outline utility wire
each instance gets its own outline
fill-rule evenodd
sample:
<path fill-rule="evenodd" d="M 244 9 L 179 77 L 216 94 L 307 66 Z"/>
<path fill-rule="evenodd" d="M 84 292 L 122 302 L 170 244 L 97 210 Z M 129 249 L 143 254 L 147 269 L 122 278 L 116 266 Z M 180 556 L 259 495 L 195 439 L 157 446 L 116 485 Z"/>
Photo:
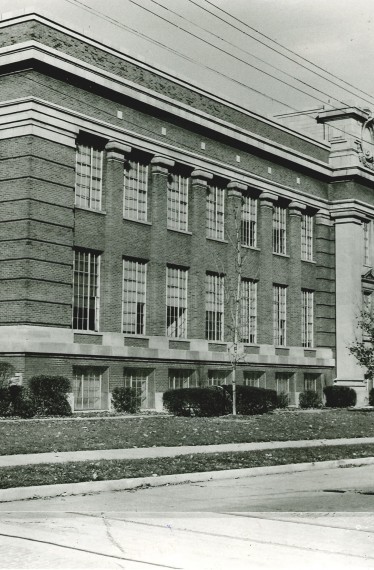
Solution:
<path fill-rule="evenodd" d="M 188 61 L 212 72 L 232 82 L 258 94 L 273 102 L 278 103 L 287 108 L 293 111 L 300 111 L 286 102 L 271 96 L 237 79 L 233 78 L 218 70 L 204 64 L 200 61 L 190 57 L 170 47 L 163 43 L 153 39 L 132 27 L 126 25 L 113 18 L 112 18 L 101 12 L 88 6 L 79 0 L 64 0 L 73 5 L 79 5 L 81 8 L 94 14 L 98 17 L 107 21 L 123 29 L 141 37 L 147 41 L 152 43 L 170 52 L 179 56 Z"/>
<path fill-rule="evenodd" d="M 193 0 L 187 0 L 191 3 L 242 33 L 273 51 L 321 78 L 346 91 L 355 97 L 359 97 L 363 100 L 372 105 L 374 104 L 372 98 L 370 101 L 356 94 L 359 92 L 368 97 L 372 97 L 371 95 L 353 85 L 321 67 L 279 43 L 238 18 L 234 16 L 225 10 L 217 6 L 209 0 L 202 0 L 207 3 L 247 28 L 252 30 L 261 36 L 269 40 L 286 51 L 296 56 L 307 63 L 322 71 L 326 74 L 356 90 L 356 92 L 350 91 L 326 77 L 304 65 L 298 61 L 280 52 L 266 43 L 239 28 L 213 12 L 202 6 Z"/>
<path fill-rule="evenodd" d="M 175 50 L 156 40 L 154 40 L 148 36 L 122 23 L 115 19 L 110 17 L 99 11 L 88 6 L 79 0 L 64 0 L 67 2 L 74 5 L 78 5 L 85 10 L 95 14 L 100 18 L 110 22 L 119 27 L 136 34 L 151 42 L 156 44 L 184 58 L 213 72 L 245 87 L 257 93 L 274 102 L 275 101 L 285 106 L 295 112 L 301 112 L 301 110 L 297 109 L 286 103 L 270 96 L 224 74 L 213 68 L 206 66 L 184 54 Z M 334 129 L 346 135 L 345 131 L 335 126 Z M 374 146 L 374 142 L 366 141 L 367 145 Z M 135 4 L 134 0 L 129 0 L 131 1 Z M 149 131 L 156 135 L 153 131 Z M 111 116 L 115 116 L 109 113 Z M 136 126 L 139 126 L 132 123 Z"/>
<path fill-rule="evenodd" d="M 246 50 L 236 45 L 217 34 L 185 17 L 177 12 L 161 4 L 155 0 L 149 0 L 156 5 L 186 21 L 207 33 L 240 51 L 245 54 L 250 56 L 271 68 L 317 92 L 346 106 L 347 103 L 334 96 L 319 89 L 285 71 L 280 69 L 268 62 Z M 234 54 L 222 49 L 215 45 L 185 29 L 177 26 L 180 29 L 207 44 L 252 68 L 261 73 L 268 76 L 277 81 L 282 83 L 325 105 L 326 101 L 315 96 L 315 95 L 287 82 L 276 76 L 275 76 L 261 68 L 255 66 L 247 61 L 237 57 Z M 145 10 L 150 11 L 145 8 L 133 0 L 127 0 Z M 175 26 L 177 25 L 163 18 L 162 19 Z M 154 14 L 158 17 L 162 17 L 157 14 Z"/>

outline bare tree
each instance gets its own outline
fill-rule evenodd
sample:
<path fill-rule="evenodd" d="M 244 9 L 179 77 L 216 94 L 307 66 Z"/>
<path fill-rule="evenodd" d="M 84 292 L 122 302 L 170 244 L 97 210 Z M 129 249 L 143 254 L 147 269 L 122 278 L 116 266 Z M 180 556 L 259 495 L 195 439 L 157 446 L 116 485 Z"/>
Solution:
<path fill-rule="evenodd" d="M 374 378 L 374 316 L 370 310 L 363 310 L 358 320 L 358 327 L 360 331 L 361 340 L 358 339 L 351 345 L 348 348 L 352 355 L 354 355 L 360 365 L 367 369 L 365 375 L 368 378 Z"/>
<path fill-rule="evenodd" d="M 239 363 L 244 361 L 246 357 L 244 350 L 243 337 L 243 330 L 248 324 L 245 320 L 244 310 L 246 306 L 246 300 L 243 294 L 243 270 L 245 260 L 250 250 L 242 247 L 242 213 L 243 195 L 236 190 L 231 190 L 237 194 L 229 202 L 229 218 L 233 223 L 225 234 L 229 244 L 229 265 L 224 282 L 224 291 L 226 322 L 226 333 L 228 336 L 228 351 L 231 367 L 232 399 L 232 414 L 237 415 L 237 392 L 236 388 L 237 370 Z M 221 266 L 221 273 L 225 273 L 224 268 Z"/>

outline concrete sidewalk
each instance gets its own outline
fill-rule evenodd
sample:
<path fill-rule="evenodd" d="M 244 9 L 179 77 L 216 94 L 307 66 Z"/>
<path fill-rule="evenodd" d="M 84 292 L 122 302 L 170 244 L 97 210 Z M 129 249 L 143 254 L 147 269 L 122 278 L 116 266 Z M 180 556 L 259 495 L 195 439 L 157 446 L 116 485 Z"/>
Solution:
<path fill-rule="evenodd" d="M 342 445 L 374 444 L 374 437 L 366 438 L 334 439 L 264 442 L 195 446 L 165 447 L 139 448 L 102 450 L 93 450 L 66 452 L 58 452 L 31 454 L 24 454 L 0 456 L 0 467 L 6 467 L 36 464 L 60 463 L 84 461 L 113 460 L 172 457 L 184 455 L 208 453 L 239 452 L 255 451 L 290 448 L 301 448 L 321 446 L 326 447 Z"/>

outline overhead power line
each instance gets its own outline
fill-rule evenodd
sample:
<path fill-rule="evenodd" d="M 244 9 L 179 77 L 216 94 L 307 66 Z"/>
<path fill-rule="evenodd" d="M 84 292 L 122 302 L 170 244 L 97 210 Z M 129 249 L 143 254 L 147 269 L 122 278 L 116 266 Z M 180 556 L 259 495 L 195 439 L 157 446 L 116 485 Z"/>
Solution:
<path fill-rule="evenodd" d="M 65 2 L 75 5 L 95 15 L 99 18 L 107 21 L 114 25 L 140 37 L 186 60 L 196 65 L 214 73 L 234 83 L 252 91 L 260 95 L 273 102 L 278 103 L 287 108 L 297 112 L 299 110 L 284 101 L 271 96 L 239 80 L 229 76 L 212 67 L 208 66 L 193 58 L 183 53 L 178 51 L 163 43 L 150 37 L 136 29 L 122 23 L 115 19 L 110 17 L 103 13 L 95 9 L 88 6 L 79 0 L 65 0 Z"/>
<path fill-rule="evenodd" d="M 253 31 L 295 56 L 337 80 L 356 90 L 355 92 L 348 90 L 330 79 L 325 77 L 317 72 L 304 65 L 298 61 L 286 55 L 281 53 L 275 48 L 255 37 L 221 17 L 206 8 L 205 8 L 193 0 L 187 0 L 191 3 L 247 36 L 282 56 L 312 73 L 340 88 L 357 97 L 359 97 L 368 103 L 374 105 L 372 96 L 366 92 L 356 87 L 350 83 L 319 66 L 313 62 L 307 59 L 266 35 L 256 29 L 215 4 L 209 0 L 202 0 L 221 12 L 225 14 L 245 27 Z M 361 93 L 370 98 L 370 102 L 356 93 Z"/>
<path fill-rule="evenodd" d="M 186 21 L 198 28 L 229 45 L 271 68 L 317 92 L 346 106 L 346 103 L 334 96 L 321 90 L 314 86 L 275 66 L 261 58 L 227 40 L 221 36 L 187 18 L 186 17 L 154 0 L 149 0 L 156 5 Z M 177 25 L 178 28 L 204 42 L 207 43 L 222 52 L 252 68 L 286 85 L 291 88 L 300 92 L 324 104 L 326 103 L 326 101 L 318 98 L 315 95 L 287 82 L 267 72 L 263 69 L 255 66 L 248 62 L 237 57 L 233 54 L 214 45 L 200 37 L 195 35 Z M 127 0 L 130 2 L 148 11 L 150 11 L 133 0 Z M 166 19 L 164 20 L 174 25 L 176 25 Z"/>
<path fill-rule="evenodd" d="M 99 18 L 107 21 L 119 27 L 137 35 L 150 42 L 187 60 L 219 75 L 229 80 L 263 96 L 273 102 L 279 103 L 295 112 L 302 112 L 302 110 L 296 108 L 283 101 L 270 96 L 240 81 L 230 77 L 223 73 L 215 69 L 205 65 L 198 61 L 182 53 L 177 51 L 163 43 L 153 39 L 133 28 L 124 24 L 113 18 L 85 4 L 79 0 L 64 0 L 71 4 L 76 5 L 85 10 L 96 15 Z M 346 136 L 346 131 L 337 127 L 334 127 L 336 131 L 342 132 Z M 138 4 L 133 0 L 128 0 L 134 4 Z M 367 142 L 367 143 L 374 147 L 374 143 Z M 154 15 L 154 12 L 146 9 Z M 195 3 L 193 0 L 189 0 L 190 2 Z M 335 108 L 332 104 L 331 108 Z"/>

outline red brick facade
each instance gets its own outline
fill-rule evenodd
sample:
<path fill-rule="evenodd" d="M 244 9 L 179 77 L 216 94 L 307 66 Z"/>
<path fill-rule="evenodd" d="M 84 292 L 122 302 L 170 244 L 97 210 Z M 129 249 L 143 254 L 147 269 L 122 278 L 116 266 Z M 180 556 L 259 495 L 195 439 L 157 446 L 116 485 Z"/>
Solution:
<path fill-rule="evenodd" d="M 0 117 L 4 135 L 0 142 L 0 241 L 0 312 L 1 358 L 13 363 L 26 382 L 34 373 L 62 374 L 73 379 L 76 371 L 92 368 L 103 371 L 100 409 L 107 409 L 112 388 L 123 384 L 126 370 L 144 369 L 148 378 L 146 407 L 160 407 L 160 394 L 169 387 L 169 370 L 191 370 L 191 384 L 206 384 L 209 370 L 231 370 L 226 346 L 230 338 L 227 314 L 223 339 L 216 342 L 206 340 L 206 272 L 232 276 L 235 226 L 230 214 L 232 201 L 239 200 L 241 189 L 257 200 L 257 247 L 248 248 L 241 277 L 257 281 L 257 342 L 243 346 L 245 357 L 239 366 L 237 380 L 241 384 L 247 372 L 261 372 L 261 385 L 276 389 L 276 372 L 289 372 L 291 403 L 297 403 L 297 394 L 304 390 L 304 374 L 316 374 L 320 388 L 336 377 L 335 227 L 329 213 L 335 199 L 345 200 L 352 196 L 352 183 L 357 200 L 374 202 L 366 180 L 357 183 L 332 174 L 330 144 L 314 140 L 215 97 L 143 64 L 34 15 L 2 21 L 1 45 L 17 51 L 17 44 L 31 40 L 36 43 L 32 54 L 7 61 L 5 53 L 1 60 L 0 100 L 5 111 Z M 76 249 L 100 255 L 100 293 L 99 330 L 72 330 L 73 260 Z M 99 211 L 75 206 L 76 146 L 82 138 L 103 149 L 102 205 Z M 122 327 L 123 299 L 123 261 L 126 257 L 147 264 L 145 334 L 124 334 Z M 188 271 L 187 305 L 188 309 L 187 338 L 166 337 L 166 268 L 171 265 Z M 139 157 L 148 167 L 147 221 L 128 220 L 123 212 L 124 168 Z M 188 232 L 168 229 L 168 183 L 171 174 L 189 177 Z M 207 192 L 210 185 L 225 189 L 225 240 L 206 238 Z M 287 288 L 287 341 L 284 346 L 274 346 L 273 295 L 274 283 Z M 301 290 L 314 292 L 314 346 L 302 346 Z M 286 254 L 273 254 L 273 209 L 280 204 L 286 207 Z M 301 219 L 305 211 L 313 217 L 313 261 L 301 259 Z M 234 182 L 239 189 L 229 193 L 227 187 Z"/>

